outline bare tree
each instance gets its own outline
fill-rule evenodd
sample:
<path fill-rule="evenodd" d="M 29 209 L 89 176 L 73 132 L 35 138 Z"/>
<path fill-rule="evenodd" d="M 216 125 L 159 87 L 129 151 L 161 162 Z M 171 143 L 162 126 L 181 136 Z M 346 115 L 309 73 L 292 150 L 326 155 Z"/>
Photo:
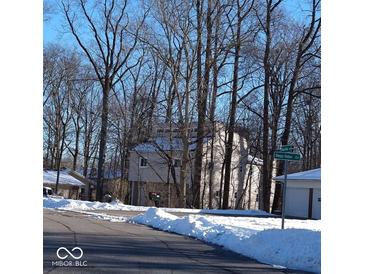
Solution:
<path fill-rule="evenodd" d="M 297 50 L 295 60 L 295 64 L 289 86 L 287 104 L 285 118 L 285 122 L 284 131 L 281 138 L 281 144 L 284 145 L 288 144 L 291 130 L 293 107 L 296 95 L 296 89 L 299 77 L 304 65 L 309 61 L 314 58 L 316 58 L 320 47 L 314 47 L 314 51 L 313 53 L 313 46 L 317 45 L 314 43 L 320 38 L 321 19 L 319 15 L 320 4 L 320 0 L 312 0 L 311 9 L 311 18 L 308 26 L 304 26 L 300 36 L 299 41 L 297 45 Z M 276 183 L 273 205 L 273 209 L 279 208 L 279 202 L 281 198 L 281 185 Z M 281 174 L 283 173 L 283 164 L 281 163 L 278 169 L 278 173 Z"/>
<path fill-rule="evenodd" d="M 49 134 L 47 140 L 47 145 L 53 147 L 48 149 L 51 151 L 51 161 L 47 165 L 47 167 L 56 169 L 57 173 L 55 191 L 58 191 L 59 176 L 63 154 L 67 146 L 67 138 L 69 134 L 69 128 L 71 117 L 71 95 L 74 90 L 74 80 L 77 74 L 77 57 L 75 53 L 69 52 L 59 47 L 53 46 L 47 49 L 46 47 L 44 62 L 47 77 L 45 77 L 44 94 L 44 116 L 43 118 L 45 125 L 50 130 L 44 131 Z M 45 160 L 48 162 L 48 152 Z"/>
<path fill-rule="evenodd" d="M 135 63 L 130 64 L 132 54 L 137 44 L 139 33 L 143 25 L 147 12 L 132 32 L 128 16 L 126 14 L 127 0 L 115 0 L 99 2 L 91 4 L 83 0 L 77 1 L 62 1 L 63 11 L 70 31 L 93 68 L 102 89 L 102 106 L 101 119 L 100 140 L 98 162 L 97 189 L 96 198 L 101 202 L 103 194 L 103 174 L 106 150 L 109 107 L 109 100 L 110 92 L 117 82 L 122 80 L 126 72 L 132 67 L 136 65 Z M 83 35 L 81 26 L 88 28 L 90 31 L 89 35 Z"/>
<path fill-rule="evenodd" d="M 59 168 L 65 166 L 82 171 L 85 176 L 97 177 L 97 201 L 103 197 L 103 182 L 107 169 L 122 176 L 120 182 L 128 188 L 129 158 L 131 149 L 139 143 L 152 141 L 160 127 L 164 127 L 170 144 L 181 138 L 182 148 L 181 155 L 171 151 L 159 151 L 169 171 L 164 181 L 171 182 L 169 200 L 176 193 L 180 205 L 199 208 L 203 206 L 227 208 L 232 201 L 237 209 L 251 205 L 252 182 L 242 178 L 254 164 L 243 160 L 239 163 L 248 169 L 238 166 L 233 156 L 238 149 L 262 159 L 264 164 L 260 167 L 262 182 L 259 187 L 259 207 L 269 212 L 272 180 L 275 171 L 282 172 L 282 166 L 273 161 L 273 153 L 281 144 L 294 143 L 304 157 L 300 163 L 290 165 L 291 170 L 307 169 L 319 166 L 321 134 L 320 117 L 320 0 L 311 0 L 310 16 L 300 22 L 286 12 L 284 0 L 144 0 L 130 4 L 125 0 L 88 1 L 84 0 L 62 0 L 59 5 L 65 18 L 66 28 L 75 42 L 78 53 L 56 46 L 47 45 L 44 55 L 43 101 L 44 109 L 44 167 Z M 238 146 L 235 137 L 241 131 L 249 131 L 248 149 L 244 144 L 242 135 Z M 275 187 L 275 195 L 272 210 L 280 208 L 280 185 Z M 173 160 L 181 156 L 181 170 L 175 169 Z M 232 175 L 238 168 L 242 169 L 237 183 Z M 233 202 L 232 191 L 237 191 L 237 199 Z M 45 21 L 50 13 L 45 5 Z M 225 132 L 216 129 L 224 124 Z M 214 166 L 217 157 L 223 159 Z M 221 193 L 213 193 L 219 187 Z M 190 150 L 192 144 L 197 148 Z"/>
<path fill-rule="evenodd" d="M 198 117 L 197 138 L 197 142 L 194 160 L 194 167 L 193 176 L 194 176 L 192 188 L 193 194 L 193 198 L 192 203 L 195 208 L 200 208 L 200 199 L 201 177 L 202 164 L 203 152 L 203 142 L 205 127 L 205 120 L 207 100 L 207 96 L 208 88 L 203 87 L 202 78 L 202 62 L 201 58 L 202 52 L 202 16 L 203 4 L 201 0 L 196 0 L 197 40 L 197 71 L 196 69 L 197 77 L 197 101 Z M 209 63 L 205 63 L 209 66 L 205 68 L 209 70 L 210 66 Z M 212 1 L 208 0 L 210 4 Z M 210 51 L 208 49 L 208 54 Z"/>
<path fill-rule="evenodd" d="M 243 1 L 243 3 L 237 2 L 237 18 L 235 36 L 234 60 L 233 71 L 233 78 L 232 89 L 229 118 L 228 133 L 228 139 L 226 143 L 225 164 L 225 172 L 223 197 L 223 201 L 222 208 L 227 210 L 229 203 L 229 199 L 230 179 L 232 166 L 231 166 L 233 147 L 233 140 L 235 128 L 236 119 L 237 97 L 239 87 L 238 86 L 239 75 L 238 75 L 241 46 L 243 37 L 242 36 L 241 29 L 243 20 L 249 15 L 253 7 L 254 1 Z M 246 34 L 252 31 L 251 28 L 248 28 L 248 32 L 246 29 Z"/>
<path fill-rule="evenodd" d="M 280 4 L 282 0 L 273 1 L 271 0 L 266 0 L 265 13 L 265 19 L 263 23 L 258 15 L 258 19 L 264 31 L 266 39 L 265 46 L 265 50 L 263 59 L 264 75 L 264 91 L 263 114 L 263 139 L 262 144 L 263 166 L 263 176 L 261 189 L 260 196 L 260 208 L 268 212 L 270 211 L 271 178 L 270 170 L 269 165 L 270 160 L 269 143 L 269 103 L 270 81 L 271 74 L 270 67 L 270 60 L 272 41 L 272 34 L 271 30 L 272 24 L 272 17 L 275 10 Z"/>

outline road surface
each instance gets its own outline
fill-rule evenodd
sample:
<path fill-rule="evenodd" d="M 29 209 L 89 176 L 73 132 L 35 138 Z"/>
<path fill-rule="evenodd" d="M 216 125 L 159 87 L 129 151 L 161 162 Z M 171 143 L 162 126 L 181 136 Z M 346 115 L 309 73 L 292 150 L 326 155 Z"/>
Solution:
<path fill-rule="evenodd" d="M 298 271 L 280 270 L 234 253 L 217 246 L 204 243 L 198 240 L 184 236 L 160 231 L 145 226 L 127 223 L 118 223 L 100 220 L 75 212 L 44 209 L 44 273 L 271 273 L 275 274 L 282 273 L 305 273 Z M 71 252 L 72 247 L 80 247 L 83 251 L 82 258 L 75 260 L 62 249 L 59 254 L 61 257 L 68 256 L 64 261 L 57 257 L 56 252 L 61 247 L 65 247 L 76 257 L 82 254 L 77 250 Z M 83 266 L 66 266 L 70 264 L 75 265 L 77 262 Z"/>

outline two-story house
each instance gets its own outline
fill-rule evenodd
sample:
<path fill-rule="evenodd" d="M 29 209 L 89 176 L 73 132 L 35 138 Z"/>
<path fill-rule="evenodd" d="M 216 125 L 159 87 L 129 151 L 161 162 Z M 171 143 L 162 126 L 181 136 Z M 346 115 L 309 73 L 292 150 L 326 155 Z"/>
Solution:
<path fill-rule="evenodd" d="M 162 126 L 155 129 L 154 137 L 147 142 L 135 146 L 130 153 L 128 178 L 130 185 L 130 196 L 131 204 L 151 206 L 155 204 L 151 197 L 151 193 L 158 193 L 161 198 L 160 206 L 169 207 L 181 207 L 182 184 L 180 182 L 180 171 L 182 160 L 183 146 L 179 127 L 170 127 Z M 259 186 L 262 161 L 248 153 L 247 139 L 244 131 L 237 130 L 234 135 L 229 198 L 229 208 L 258 209 Z M 227 135 L 224 125 L 220 123 L 215 123 L 213 131 L 211 126 L 207 126 L 206 133 L 204 138 L 200 198 L 202 207 L 207 209 L 211 198 L 211 208 L 219 208 L 223 198 L 224 170 L 225 142 Z M 187 169 L 187 184 L 186 188 L 187 204 L 191 204 L 192 194 L 191 188 L 193 178 L 192 174 L 196 145 L 196 124 L 193 124 L 190 130 L 189 143 L 189 161 Z"/>

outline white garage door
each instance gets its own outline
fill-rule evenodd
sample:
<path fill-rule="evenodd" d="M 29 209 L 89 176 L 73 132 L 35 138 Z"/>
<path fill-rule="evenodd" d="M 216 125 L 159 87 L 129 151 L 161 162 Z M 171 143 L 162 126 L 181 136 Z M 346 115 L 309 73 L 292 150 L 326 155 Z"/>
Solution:
<path fill-rule="evenodd" d="M 307 218 L 308 216 L 308 205 L 309 193 L 309 189 L 305 188 L 295 188 L 287 187 L 286 196 L 286 215 L 289 216 Z"/>
<path fill-rule="evenodd" d="M 312 213 L 312 218 L 317 219 L 321 219 L 321 190 L 319 189 L 313 189 L 313 196 Z"/>

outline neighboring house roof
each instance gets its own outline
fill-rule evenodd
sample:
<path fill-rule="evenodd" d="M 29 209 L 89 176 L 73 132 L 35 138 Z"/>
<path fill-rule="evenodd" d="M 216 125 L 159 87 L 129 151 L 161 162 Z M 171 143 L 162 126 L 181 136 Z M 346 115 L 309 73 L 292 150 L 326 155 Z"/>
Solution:
<path fill-rule="evenodd" d="M 136 146 L 132 149 L 132 151 L 141 152 L 150 152 L 169 151 L 182 151 L 183 147 L 182 139 L 180 138 L 171 138 L 171 139 L 167 137 L 158 137 L 153 140 L 153 141 L 140 144 Z M 189 150 L 195 150 L 196 148 L 196 138 L 193 138 L 190 143 L 189 146 Z M 204 143 L 208 142 L 209 138 L 204 138 Z"/>
<path fill-rule="evenodd" d="M 288 174 L 287 176 L 287 180 L 309 181 L 320 181 L 321 179 L 321 168 L 317 168 L 319 169 L 314 169 L 296 173 Z M 277 181 L 283 181 L 284 179 L 284 175 L 283 175 L 272 178 Z"/>
<path fill-rule="evenodd" d="M 114 179 L 121 178 L 123 174 L 120 169 L 116 170 L 104 168 L 104 174 L 103 178 L 106 179 Z M 87 173 L 87 178 L 93 180 L 95 180 L 97 177 L 97 169 L 88 168 Z M 83 174 L 83 169 L 82 167 L 77 169 L 78 173 Z"/>
<path fill-rule="evenodd" d="M 103 178 L 106 179 L 112 179 L 121 178 L 123 174 L 120 169 L 116 170 L 108 169 L 109 170 L 105 170 L 104 173 Z"/>
<path fill-rule="evenodd" d="M 79 180 L 85 184 L 93 185 L 96 186 L 96 182 L 93 180 L 89 178 L 84 177 L 84 176 L 77 172 L 72 170 L 69 170 L 69 175 L 73 176 L 75 179 Z"/>
<path fill-rule="evenodd" d="M 64 185 L 82 186 L 86 185 L 84 183 L 70 175 L 68 171 L 66 170 L 61 170 L 59 174 L 59 184 Z M 56 184 L 57 175 L 57 171 L 53 170 L 44 170 L 43 173 L 43 183 L 50 184 Z"/>

